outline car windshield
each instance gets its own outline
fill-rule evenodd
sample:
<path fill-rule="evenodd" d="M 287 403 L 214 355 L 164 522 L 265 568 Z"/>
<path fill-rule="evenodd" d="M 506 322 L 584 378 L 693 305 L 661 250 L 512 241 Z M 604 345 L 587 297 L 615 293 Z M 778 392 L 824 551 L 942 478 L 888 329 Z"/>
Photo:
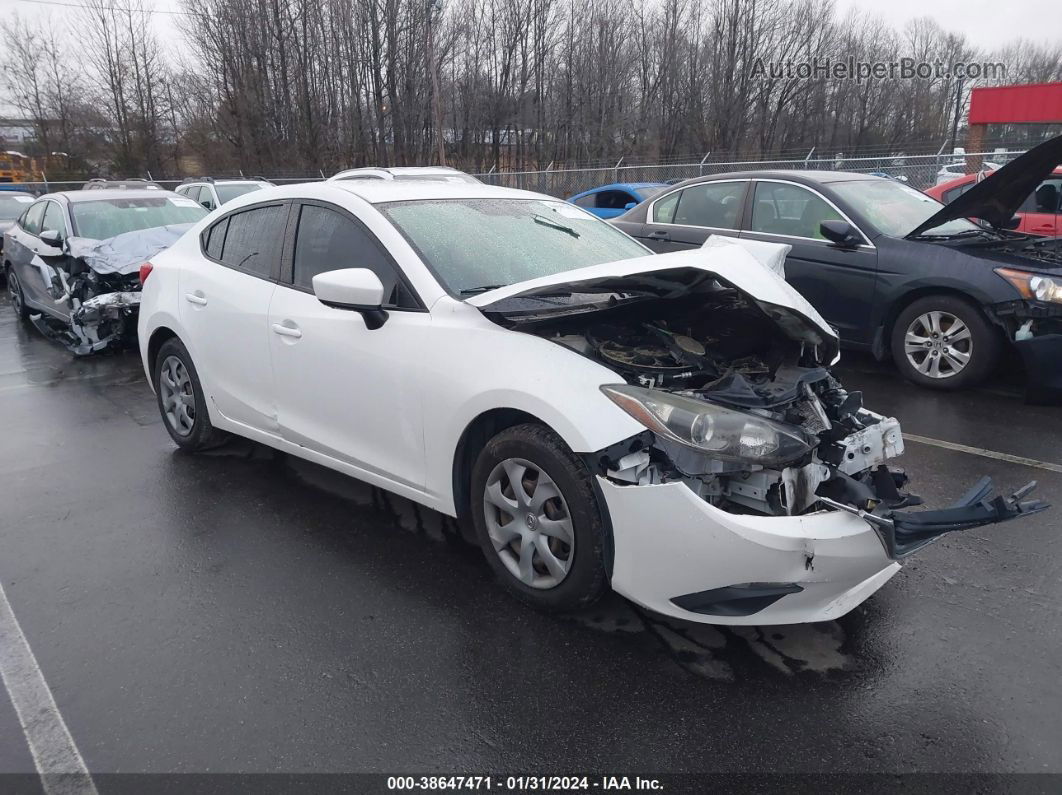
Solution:
<path fill-rule="evenodd" d="M 20 194 L 6 195 L 0 193 L 0 221 L 9 221 L 17 219 L 26 209 L 28 205 L 35 200 L 32 196 Z"/>
<path fill-rule="evenodd" d="M 867 218 L 883 234 L 893 237 L 904 237 L 943 207 L 941 203 L 913 188 L 892 180 L 877 179 L 834 183 L 831 187 L 838 195 L 857 212 Z M 923 234 L 948 236 L 982 228 L 965 219 L 956 219 L 924 231 Z"/>
<path fill-rule="evenodd" d="M 565 202 L 551 200 L 486 199 L 425 200 L 382 204 L 377 206 L 414 247 L 450 293 L 469 295 L 489 289 L 601 263 L 650 255 L 648 250 L 605 222 Z"/>
<path fill-rule="evenodd" d="M 248 193 L 260 190 L 267 186 L 257 183 L 237 183 L 233 184 L 216 184 L 215 187 L 220 203 L 224 204 L 231 200 Z"/>
<path fill-rule="evenodd" d="M 75 235 L 86 238 L 102 240 L 127 232 L 168 225 L 194 223 L 207 214 L 205 209 L 187 197 L 172 195 L 146 198 L 114 198 L 75 202 L 71 204 Z"/>

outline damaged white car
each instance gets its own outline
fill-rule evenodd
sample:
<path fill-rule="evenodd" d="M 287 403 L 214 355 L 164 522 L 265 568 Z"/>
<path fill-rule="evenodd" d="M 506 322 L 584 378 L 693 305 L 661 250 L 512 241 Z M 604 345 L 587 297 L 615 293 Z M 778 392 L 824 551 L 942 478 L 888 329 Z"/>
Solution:
<path fill-rule="evenodd" d="M 545 196 L 483 185 L 356 181 L 266 189 L 227 205 L 147 265 L 138 339 L 168 434 L 184 450 L 204 449 L 231 432 L 325 465 L 449 514 L 474 528 L 487 559 L 510 592 L 539 607 L 568 610 L 590 603 L 609 587 L 647 608 L 681 618 L 727 624 L 774 624 L 834 619 L 858 605 L 898 571 L 901 558 L 944 533 L 1030 515 L 1047 506 L 1026 497 L 1033 484 L 1002 498 L 983 480 L 949 509 L 916 511 L 903 472 L 889 466 L 904 448 L 897 421 L 869 411 L 830 374 L 838 338 L 813 308 L 779 276 L 783 247 L 724 245 L 659 256 L 581 209 Z"/>
<path fill-rule="evenodd" d="M 129 345 L 135 332 L 140 296 L 140 265 L 171 244 L 208 212 L 190 199 L 163 190 L 101 189 L 48 194 L 30 205 L 4 234 L 3 265 L 12 306 L 21 319 L 33 323 L 44 335 L 63 344 L 77 356 Z"/>

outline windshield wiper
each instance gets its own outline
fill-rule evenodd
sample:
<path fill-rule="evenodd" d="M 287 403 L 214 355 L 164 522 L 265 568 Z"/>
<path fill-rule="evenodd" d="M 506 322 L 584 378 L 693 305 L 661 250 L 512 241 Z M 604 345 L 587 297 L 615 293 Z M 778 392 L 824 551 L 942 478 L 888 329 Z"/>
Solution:
<path fill-rule="evenodd" d="M 504 284 L 497 284 L 495 285 L 484 285 L 464 288 L 459 291 L 459 295 L 471 295 L 486 292 L 508 286 Z"/>
<path fill-rule="evenodd" d="M 580 234 L 575 229 L 543 216 L 536 214 L 533 217 L 533 221 L 538 224 L 564 232 L 576 238 L 580 238 Z"/>

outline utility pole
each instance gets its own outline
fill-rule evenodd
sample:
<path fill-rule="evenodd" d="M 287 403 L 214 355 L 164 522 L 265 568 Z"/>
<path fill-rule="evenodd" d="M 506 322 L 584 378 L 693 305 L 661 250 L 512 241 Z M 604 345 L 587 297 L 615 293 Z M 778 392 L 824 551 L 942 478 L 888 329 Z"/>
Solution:
<path fill-rule="evenodd" d="M 432 103 L 439 165 L 446 166 L 445 144 L 439 82 L 438 67 L 434 55 L 434 21 L 436 4 L 442 0 L 426 0 L 427 10 L 426 53 L 431 80 L 432 90 Z"/>
<path fill-rule="evenodd" d="M 959 115 L 961 111 L 961 102 L 963 82 L 962 76 L 957 77 L 957 83 L 955 99 L 954 114 L 951 141 L 951 148 L 954 153 L 957 142 L 957 133 L 959 122 Z"/>

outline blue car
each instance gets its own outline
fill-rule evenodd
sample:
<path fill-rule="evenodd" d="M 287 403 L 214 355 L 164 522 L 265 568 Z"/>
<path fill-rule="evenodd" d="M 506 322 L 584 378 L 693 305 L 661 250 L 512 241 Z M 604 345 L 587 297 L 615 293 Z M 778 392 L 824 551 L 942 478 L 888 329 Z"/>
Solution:
<path fill-rule="evenodd" d="M 608 219 L 617 217 L 636 205 L 670 187 L 664 182 L 646 182 L 644 183 L 616 183 L 598 187 L 570 197 L 568 201 L 603 219 Z"/>

